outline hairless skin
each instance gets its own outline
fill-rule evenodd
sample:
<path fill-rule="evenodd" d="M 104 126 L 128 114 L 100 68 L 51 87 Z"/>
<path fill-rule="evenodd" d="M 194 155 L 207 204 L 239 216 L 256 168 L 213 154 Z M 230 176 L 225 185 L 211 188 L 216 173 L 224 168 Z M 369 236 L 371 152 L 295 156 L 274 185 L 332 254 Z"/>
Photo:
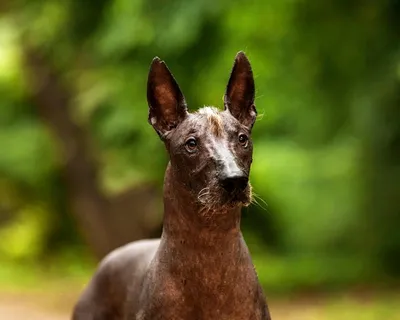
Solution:
<path fill-rule="evenodd" d="M 82 294 L 74 309 L 72 320 L 269 320 L 270 316 L 264 294 L 259 282 L 247 247 L 240 230 L 241 208 L 250 204 L 252 198 L 249 176 L 252 159 L 251 131 L 257 114 L 254 102 L 255 88 L 251 65 L 244 53 L 240 51 L 236 57 L 224 98 L 224 111 L 209 106 L 189 114 L 185 99 L 176 81 L 164 62 L 157 58 L 152 61 L 148 78 L 147 95 L 149 107 L 149 116 L 148 120 L 164 143 L 169 155 L 170 160 L 166 170 L 164 184 L 164 219 L 161 239 L 136 241 L 115 250 L 104 258 L 94 276 Z"/>

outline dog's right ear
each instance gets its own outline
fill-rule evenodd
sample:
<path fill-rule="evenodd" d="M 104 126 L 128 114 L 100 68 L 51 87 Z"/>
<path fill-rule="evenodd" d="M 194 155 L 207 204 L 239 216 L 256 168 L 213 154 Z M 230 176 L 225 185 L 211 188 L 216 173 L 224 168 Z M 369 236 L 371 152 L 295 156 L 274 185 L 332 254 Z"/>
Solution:
<path fill-rule="evenodd" d="M 161 138 L 162 140 L 172 130 L 176 128 L 178 124 L 184 120 L 188 114 L 186 102 L 184 97 L 175 79 L 164 62 L 157 57 L 155 57 L 152 61 L 148 77 L 147 88 L 147 99 L 149 107 L 149 113 L 148 120 Z"/>

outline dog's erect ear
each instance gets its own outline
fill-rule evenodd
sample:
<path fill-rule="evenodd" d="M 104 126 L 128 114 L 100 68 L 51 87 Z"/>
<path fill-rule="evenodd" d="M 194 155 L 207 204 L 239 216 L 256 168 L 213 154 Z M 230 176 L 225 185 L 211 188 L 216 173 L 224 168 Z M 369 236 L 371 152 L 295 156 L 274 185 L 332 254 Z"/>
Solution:
<path fill-rule="evenodd" d="M 228 109 L 231 114 L 241 123 L 245 126 L 251 129 L 255 121 L 257 114 L 254 102 L 255 96 L 255 87 L 253 75 L 250 63 L 246 56 L 243 52 L 240 52 L 236 55 L 234 64 L 226 90 L 224 98 L 224 103 L 225 109 Z"/>
<path fill-rule="evenodd" d="M 147 97 L 149 108 L 149 112 L 148 121 L 153 127 L 162 139 L 164 139 L 166 134 L 175 128 L 188 114 L 186 102 L 184 97 L 177 83 L 165 63 L 157 57 L 155 57 L 152 62 L 148 76 L 147 89 Z"/>

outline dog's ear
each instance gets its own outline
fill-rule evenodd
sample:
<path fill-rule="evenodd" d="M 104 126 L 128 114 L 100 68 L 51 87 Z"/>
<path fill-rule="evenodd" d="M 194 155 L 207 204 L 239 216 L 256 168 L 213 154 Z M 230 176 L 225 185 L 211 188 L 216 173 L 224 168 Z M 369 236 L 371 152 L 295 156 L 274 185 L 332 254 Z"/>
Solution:
<path fill-rule="evenodd" d="M 250 63 L 245 54 L 241 51 L 236 55 L 234 64 L 226 90 L 224 98 L 224 103 L 225 109 L 228 109 L 231 114 L 241 123 L 245 126 L 251 129 L 255 121 L 257 114 L 254 102 L 255 96 L 255 87 L 253 75 Z"/>
<path fill-rule="evenodd" d="M 152 62 L 150 68 L 147 85 L 147 99 L 149 107 L 149 112 L 148 121 L 153 127 L 162 139 L 164 139 L 167 133 L 176 128 L 179 123 L 183 121 L 188 114 L 186 102 L 184 97 L 176 81 L 166 65 L 166 64 L 157 57 L 155 57 Z"/>

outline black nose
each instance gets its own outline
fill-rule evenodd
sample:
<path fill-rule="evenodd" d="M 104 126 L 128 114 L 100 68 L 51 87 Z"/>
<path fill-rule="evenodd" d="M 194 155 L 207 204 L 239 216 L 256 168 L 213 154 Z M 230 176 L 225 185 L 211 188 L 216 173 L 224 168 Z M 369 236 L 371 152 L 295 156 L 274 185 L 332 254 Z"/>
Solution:
<path fill-rule="evenodd" d="M 224 177 L 223 176 L 221 180 L 220 179 L 221 185 L 227 192 L 241 191 L 245 190 L 248 184 L 248 177 L 244 175 L 235 175 L 231 176 L 228 176 Z"/>

